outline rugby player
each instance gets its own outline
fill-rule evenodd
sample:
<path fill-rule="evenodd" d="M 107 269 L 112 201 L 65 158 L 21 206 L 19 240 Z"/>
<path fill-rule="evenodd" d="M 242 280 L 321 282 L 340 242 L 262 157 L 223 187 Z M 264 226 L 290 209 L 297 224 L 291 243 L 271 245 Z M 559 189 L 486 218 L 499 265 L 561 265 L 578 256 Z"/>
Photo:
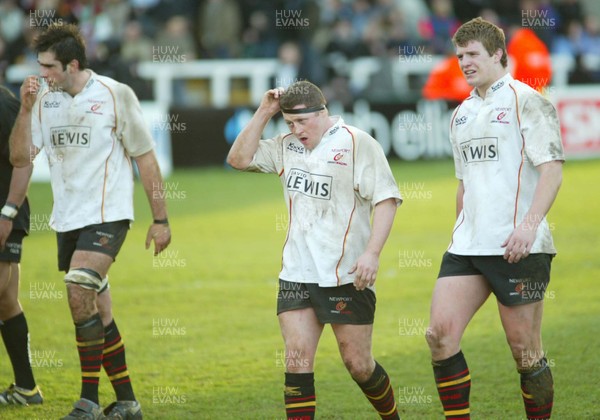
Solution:
<path fill-rule="evenodd" d="M 4 203 L 0 211 L 0 329 L 5 346 L 13 368 L 15 380 L 6 390 L 0 393 L 0 404 L 16 404 L 20 405 L 39 404 L 43 403 L 43 396 L 34 379 L 30 361 L 28 324 L 18 298 L 20 275 L 20 264 L 23 238 L 29 233 L 30 211 L 26 195 L 32 171 L 32 164 L 19 168 L 13 168 L 9 160 L 9 136 L 20 107 L 18 99 L 4 87 L 0 87 L 0 202 Z"/>
<path fill-rule="evenodd" d="M 460 346 L 462 336 L 469 322 L 491 293 L 495 295 L 503 328 L 518 371 L 527 419 L 550 419 L 553 402 L 553 379 L 542 347 L 541 328 L 544 295 L 550 279 L 551 260 L 556 253 L 546 216 L 557 195 L 562 179 L 563 151 L 557 114 L 552 104 L 532 88 L 512 77 L 507 70 L 507 57 L 504 33 L 500 28 L 480 18 L 476 18 L 462 25 L 452 38 L 465 80 L 474 88 L 452 115 L 450 131 L 458 188 L 456 198 L 456 220 L 450 245 L 443 257 L 439 274 L 432 296 L 430 323 L 426 336 L 431 352 L 434 375 L 446 419 L 470 419 L 469 397 L 471 381 L 470 372 Z"/>
<path fill-rule="evenodd" d="M 389 234 L 401 196 L 382 149 L 375 139 L 362 130 L 345 124 L 341 116 L 329 116 L 324 96 L 318 87 L 307 81 L 298 81 L 285 90 L 278 88 L 267 91 L 252 119 L 237 137 L 228 155 L 228 164 L 239 170 L 276 174 L 280 179 L 289 214 L 289 221 L 279 280 L 277 312 L 285 347 L 285 381 L 284 400 L 288 419 L 313 419 L 315 414 L 314 360 L 320 336 L 325 324 L 331 324 L 343 362 L 352 377 L 383 419 L 398 419 L 398 415 L 392 387 L 386 371 L 373 359 L 371 348 L 376 299 L 374 286 L 379 266 L 379 255 Z M 261 142 L 261 135 L 269 120 L 280 110 L 291 132 Z"/>
<path fill-rule="evenodd" d="M 131 159 L 135 160 L 150 206 L 154 220 L 147 233 L 146 248 L 154 241 L 154 255 L 167 248 L 171 238 L 164 195 L 153 193 L 163 183 L 153 148 L 153 140 L 143 118 L 138 100 L 129 87 L 87 69 L 85 46 L 77 27 L 70 25 L 51 25 L 35 39 L 33 46 L 37 54 L 41 77 L 29 76 L 21 86 L 21 108 L 10 139 L 12 163 L 18 167 L 29 165 L 36 154 L 43 148 L 48 158 L 54 201 L 50 224 L 57 232 L 59 270 L 64 271 L 69 305 L 74 323 L 81 368 L 81 394 L 72 411 L 64 419 L 84 418 L 91 419 L 101 418 L 142 419 L 141 409 L 133 391 L 127 367 L 123 342 L 113 316 L 108 280 L 108 272 L 123 243 L 133 217 L 133 169 Z M 98 382 L 103 366 L 113 386 L 118 401 L 101 410 L 98 397 Z"/>

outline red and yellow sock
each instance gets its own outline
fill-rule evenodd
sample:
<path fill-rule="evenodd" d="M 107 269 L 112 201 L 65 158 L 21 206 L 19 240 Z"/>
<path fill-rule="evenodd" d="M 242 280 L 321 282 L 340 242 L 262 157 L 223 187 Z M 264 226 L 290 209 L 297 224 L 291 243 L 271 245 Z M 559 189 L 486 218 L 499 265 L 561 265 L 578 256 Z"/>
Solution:
<path fill-rule="evenodd" d="M 104 328 L 105 338 L 103 353 L 103 360 L 102 362 L 104 369 L 110 380 L 116 395 L 118 401 L 135 401 L 135 397 L 128 372 L 125 354 L 125 347 L 116 324 L 113 319 L 110 324 Z"/>
<path fill-rule="evenodd" d="M 97 312 L 90 319 L 76 324 L 76 337 L 77 345 L 80 361 L 82 381 L 81 392 L 81 398 L 85 398 L 98 404 L 98 390 L 100 371 L 102 367 L 102 354 L 104 342 L 104 330 L 100 316 Z"/>
<path fill-rule="evenodd" d="M 284 396 L 287 418 L 289 420 L 313 420 L 315 415 L 316 405 L 316 397 L 314 383 L 314 373 L 285 373 L 285 385 Z"/>
<path fill-rule="evenodd" d="M 376 366 L 371 378 L 366 382 L 358 385 L 376 410 L 382 419 L 390 420 L 395 419 L 399 419 L 394 393 L 388 376 L 385 370 L 376 362 Z"/>
<path fill-rule="evenodd" d="M 543 420 L 550 419 L 553 405 L 553 397 L 554 393 L 553 386 L 553 378 L 550 369 L 544 357 L 540 361 L 536 362 L 532 368 L 525 370 L 520 370 L 521 376 L 521 388 L 526 414 L 528 420 Z"/>
<path fill-rule="evenodd" d="M 471 383 L 471 378 L 469 370 L 462 351 L 445 360 L 437 361 L 432 361 L 435 379 L 439 395 L 444 411 L 445 418 L 455 420 L 465 420 L 470 419 L 470 412 L 469 399 Z"/>

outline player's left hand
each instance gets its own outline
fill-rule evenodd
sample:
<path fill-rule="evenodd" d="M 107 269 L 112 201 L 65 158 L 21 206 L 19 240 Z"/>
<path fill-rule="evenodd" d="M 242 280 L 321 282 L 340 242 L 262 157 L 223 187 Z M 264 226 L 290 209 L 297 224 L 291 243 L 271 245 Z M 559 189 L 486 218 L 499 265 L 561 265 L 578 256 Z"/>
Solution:
<path fill-rule="evenodd" d="M 379 266 L 379 261 L 378 256 L 372 253 L 366 252 L 361 255 L 348 273 L 349 274 L 357 273 L 354 280 L 354 285 L 357 290 L 363 290 L 369 286 L 373 286 L 375 282 Z"/>
<path fill-rule="evenodd" d="M 7 240 L 12 230 L 13 226 L 13 222 L 10 220 L 4 219 L 0 219 L 0 251 L 3 251 L 5 247 L 6 243 Z"/>
<path fill-rule="evenodd" d="M 169 225 L 161 224 L 153 224 L 149 227 L 148 231 L 145 244 L 145 248 L 149 250 L 149 248 L 153 239 L 155 245 L 154 250 L 154 256 L 156 256 L 165 249 L 170 244 L 171 238 L 171 233 Z"/>
<path fill-rule="evenodd" d="M 522 223 L 517 226 L 501 246 L 506 248 L 503 258 L 510 263 L 517 263 L 522 259 L 526 258 L 529 254 L 536 237 L 536 228 L 526 223 Z"/>

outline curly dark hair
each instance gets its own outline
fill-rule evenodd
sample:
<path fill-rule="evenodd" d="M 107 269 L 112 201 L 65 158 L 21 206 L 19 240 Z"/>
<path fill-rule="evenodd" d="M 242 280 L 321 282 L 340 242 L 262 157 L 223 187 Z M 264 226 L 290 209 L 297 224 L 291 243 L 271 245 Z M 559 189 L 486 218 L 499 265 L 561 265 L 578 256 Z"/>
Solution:
<path fill-rule="evenodd" d="M 37 36 L 33 43 L 33 47 L 36 53 L 49 51 L 55 53 L 56 58 L 63 65 L 63 69 L 66 69 L 66 65 L 76 59 L 79 63 L 79 69 L 82 70 L 86 68 L 88 64 L 85 52 L 85 42 L 79 31 L 78 26 L 71 24 L 59 24 L 55 23 L 48 26 L 41 34 Z"/>

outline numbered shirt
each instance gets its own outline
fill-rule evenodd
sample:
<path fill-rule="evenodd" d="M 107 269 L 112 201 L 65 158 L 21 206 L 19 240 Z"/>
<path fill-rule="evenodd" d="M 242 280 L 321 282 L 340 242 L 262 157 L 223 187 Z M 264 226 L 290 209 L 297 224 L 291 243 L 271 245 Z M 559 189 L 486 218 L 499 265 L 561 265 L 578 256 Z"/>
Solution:
<path fill-rule="evenodd" d="M 345 125 L 341 118 L 335 117 L 337 121 L 325 134 L 318 145 L 310 152 L 293 134 L 281 135 L 273 139 L 260 141 L 258 149 L 248 171 L 279 174 L 288 211 L 287 219 L 287 235 L 283 251 L 281 279 L 294 282 L 317 283 L 323 287 L 337 286 L 353 282 L 356 274 L 347 274 L 365 249 L 371 232 L 370 219 L 374 205 L 389 198 L 394 198 L 399 206 L 401 202 L 401 196 L 382 149 L 375 139 L 357 128 Z"/>
<path fill-rule="evenodd" d="M 153 149 L 153 141 L 142 115 L 140 105 L 133 91 L 127 86 L 107 77 L 100 76 L 90 71 L 91 77 L 81 92 L 73 97 L 63 91 L 51 92 L 45 86 L 39 94 L 32 114 L 32 141 L 35 146 L 45 151 L 49 163 L 54 202 L 49 226 L 60 232 L 68 231 L 94 224 L 128 219 L 133 221 L 133 172 L 130 157 L 137 157 Z"/>
<path fill-rule="evenodd" d="M 500 246 L 522 221 L 532 203 L 539 176 L 536 166 L 555 160 L 563 161 L 564 157 L 557 114 L 552 104 L 535 90 L 506 74 L 489 88 L 484 99 L 474 92 L 456 110 L 451 120 L 450 137 L 453 149 L 456 177 L 464 182 L 463 210 L 457 218 L 448 252 L 460 255 L 503 255 L 506 250 Z M 539 225 L 531 253 L 556 253 L 548 223 L 545 218 Z"/>

